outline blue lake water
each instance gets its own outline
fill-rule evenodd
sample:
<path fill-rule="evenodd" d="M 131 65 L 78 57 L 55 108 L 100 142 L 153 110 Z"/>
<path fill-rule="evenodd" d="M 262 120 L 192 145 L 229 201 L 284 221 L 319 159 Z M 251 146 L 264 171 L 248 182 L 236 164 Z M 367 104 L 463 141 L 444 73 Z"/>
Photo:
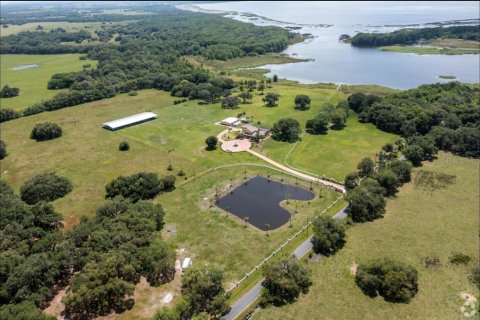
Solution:
<path fill-rule="evenodd" d="M 279 65 L 268 65 L 263 67 L 271 70 L 269 76 L 276 74 L 281 78 L 286 78 L 305 83 L 328 82 L 354 84 L 375 84 L 402 89 L 410 89 L 426 83 L 444 82 L 437 76 L 444 75 L 455 75 L 458 81 L 473 83 L 480 82 L 480 55 L 419 55 L 407 53 L 384 52 L 373 48 L 357 48 L 338 41 L 340 34 L 348 34 L 352 36 L 358 32 L 388 32 L 408 26 L 455 20 L 480 19 L 480 2 L 323 2 L 248 2 L 233 2 L 198 4 L 201 9 L 227 11 L 231 12 L 228 17 L 242 21 L 263 25 L 291 26 L 300 27 L 296 32 L 313 34 L 314 38 L 302 43 L 290 46 L 285 53 L 301 58 L 315 59 L 312 61 Z M 252 13 L 261 17 L 246 16 L 241 13 Z M 331 27 L 318 26 L 323 24 Z"/>

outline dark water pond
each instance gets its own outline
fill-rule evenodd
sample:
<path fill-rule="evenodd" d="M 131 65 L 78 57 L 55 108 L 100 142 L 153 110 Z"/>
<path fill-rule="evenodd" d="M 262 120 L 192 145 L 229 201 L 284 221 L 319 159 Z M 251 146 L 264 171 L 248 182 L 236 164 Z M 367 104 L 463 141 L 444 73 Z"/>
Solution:
<path fill-rule="evenodd" d="M 280 202 L 288 198 L 294 200 L 310 200 L 314 198 L 314 194 L 306 189 L 270 180 L 261 176 L 257 176 L 247 181 L 217 201 L 217 206 L 229 212 L 242 219 L 248 216 L 248 223 L 262 230 L 270 230 L 278 228 L 289 221 L 291 214 L 280 206 Z M 265 226 L 269 223 L 269 227 Z"/>

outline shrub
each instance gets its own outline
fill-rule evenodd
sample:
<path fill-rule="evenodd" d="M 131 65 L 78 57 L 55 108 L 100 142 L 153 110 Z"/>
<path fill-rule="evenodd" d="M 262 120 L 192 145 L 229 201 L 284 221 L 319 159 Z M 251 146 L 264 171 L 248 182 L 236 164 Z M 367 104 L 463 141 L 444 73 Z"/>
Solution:
<path fill-rule="evenodd" d="M 471 258 L 471 257 L 462 253 L 456 252 L 454 252 L 449 258 L 450 263 L 459 265 L 460 264 L 467 264 L 470 262 Z"/>
<path fill-rule="evenodd" d="M 358 186 L 359 184 L 359 176 L 357 172 L 351 172 L 353 173 L 349 173 L 345 178 L 345 186 L 347 190 L 351 190 Z"/>
<path fill-rule="evenodd" d="M 439 258 L 435 256 L 436 257 L 430 257 L 426 256 L 424 260 L 424 266 L 427 268 L 434 268 L 436 269 L 440 267 L 441 265 L 440 259 Z"/>
<path fill-rule="evenodd" d="M 12 109 L 8 109 L 0 108 L 0 122 L 3 122 L 15 119 L 20 117 L 21 115 L 20 113 Z"/>
<path fill-rule="evenodd" d="M 216 146 L 218 142 L 218 139 L 214 136 L 210 136 L 206 138 L 205 142 L 207 146 L 206 149 L 207 150 L 211 151 L 216 149 Z"/>
<path fill-rule="evenodd" d="M 120 142 L 119 146 L 119 150 L 121 151 L 125 151 L 129 150 L 130 147 L 129 146 L 128 142 L 124 141 L 123 141 L 121 142 Z"/>
<path fill-rule="evenodd" d="M 343 247 L 346 241 L 345 239 L 346 235 L 345 232 L 345 228 L 339 223 L 332 218 L 320 216 L 314 220 L 313 225 L 314 240 L 313 241 L 313 250 L 317 253 L 321 253 L 328 256 L 328 255 L 333 254 Z"/>
<path fill-rule="evenodd" d="M 131 91 L 127 94 L 130 96 L 137 96 L 138 94 L 138 92 L 136 91 Z"/>
<path fill-rule="evenodd" d="M 1 91 L 0 89 L 0 98 L 11 98 L 15 97 L 19 95 L 19 88 L 11 88 L 7 85 L 5 85 Z"/>
<path fill-rule="evenodd" d="M 179 176 L 185 176 L 186 175 L 184 171 L 182 170 L 184 169 L 180 169 L 177 174 Z"/>
<path fill-rule="evenodd" d="M 150 173 L 140 172 L 129 176 L 120 176 L 106 185 L 106 198 L 113 198 L 119 195 L 129 199 L 133 202 L 136 202 L 140 200 L 153 199 L 162 189 L 171 189 L 172 187 L 170 178 L 165 181 L 169 184 L 168 188 L 164 188 L 164 184 L 155 173 Z"/>
<path fill-rule="evenodd" d="M 0 140 L 0 160 L 5 158 L 7 154 L 6 148 L 6 144 L 2 141 L 4 140 Z"/>
<path fill-rule="evenodd" d="M 63 197 L 73 190 L 72 185 L 67 178 L 60 176 L 53 172 L 49 173 L 44 173 L 36 175 L 35 177 L 25 183 L 20 190 L 21 199 L 28 204 L 32 205 L 40 201 L 45 201 L 50 202 Z"/>
<path fill-rule="evenodd" d="M 45 123 L 40 123 L 36 124 L 31 133 L 31 138 L 36 140 L 37 141 L 42 141 L 54 139 L 62 136 L 62 131 L 61 127 L 54 123 L 47 122 Z"/>
<path fill-rule="evenodd" d="M 371 297 L 382 296 L 387 302 L 397 302 L 408 303 L 415 296 L 418 291 L 418 279 L 417 270 L 410 266 L 401 262 L 389 259 L 381 259 L 373 262 L 369 265 L 362 265 L 358 266 L 355 279 L 356 283 L 365 294 Z"/>

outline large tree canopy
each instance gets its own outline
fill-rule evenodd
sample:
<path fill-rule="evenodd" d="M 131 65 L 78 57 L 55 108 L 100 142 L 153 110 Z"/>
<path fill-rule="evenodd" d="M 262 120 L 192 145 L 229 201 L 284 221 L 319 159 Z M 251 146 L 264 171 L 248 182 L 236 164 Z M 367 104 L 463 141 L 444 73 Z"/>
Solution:
<path fill-rule="evenodd" d="M 279 141 L 294 142 L 298 140 L 301 132 L 300 126 L 299 122 L 295 119 L 289 118 L 284 118 L 286 119 L 281 119 L 273 125 L 272 132 L 272 138 Z"/>
<path fill-rule="evenodd" d="M 356 272 L 355 282 L 365 294 L 371 297 L 382 296 L 386 301 L 408 303 L 415 296 L 418 291 L 418 277 L 416 269 L 402 262 L 389 259 L 379 259 L 368 265 L 359 265 Z"/>
<path fill-rule="evenodd" d="M 272 304 L 278 306 L 294 302 L 301 293 L 307 293 L 312 283 L 311 280 L 311 272 L 294 257 L 291 256 L 269 264 L 265 267 L 263 274 L 266 279 L 261 283 L 264 289 L 262 293 L 261 302 L 263 304 Z"/>

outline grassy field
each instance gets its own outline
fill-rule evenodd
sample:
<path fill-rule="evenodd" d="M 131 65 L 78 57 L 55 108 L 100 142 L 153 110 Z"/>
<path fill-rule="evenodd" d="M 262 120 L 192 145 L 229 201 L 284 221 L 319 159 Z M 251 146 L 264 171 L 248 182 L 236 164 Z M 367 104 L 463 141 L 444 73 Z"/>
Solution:
<path fill-rule="evenodd" d="M 185 254 L 194 258 L 195 263 L 214 265 L 224 270 L 227 282 L 237 280 L 265 257 L 291 234 L 295 232 L 311 217 L 325 208 L 339 195 L 335 192 L 314 186 L 318 197 L 309 203 L 292 201 L 287 206 L 294 214 L 291 228 L 287 225 L 270 232 L 270 237 L 266 237 L 264 232 L 252 227 L 244 228 L 244 223 L 237 218 L 228 216 L 218 208 L 209 206 L 216 190 L 225 191 L 230 185 L 242 182 L 246 170 L 248 178 L 258 174 L 269 175 L 276 179 L 284 178 L 286 182 L 295 183 L 294 179 L 278 174 L 275 170 L 257 166 L 241 165 L 245 163 L 260 165 L 265 164 L 249 154 L 228 154 L 219 150 L 208 152 L 204 150 L 204 140 L 206 136 L 219 133 L 223 128 L 213 123 L 240 110 L 222 110 L 218 104 L 202 106 L 193 101 L 178 105 L 172 105 L 174 98 L 165 92 L 153 90 L 143 90 L 136 96 L 121 95 L 111 99 L 22 118 L 2 124 L 2 138 L 7 144 L 8 156 L 1 162 L 2 177 L 18 191 L 22 184 L 39 172 L 55 171 L 71 180 L 74 188 L 70 194 L 53 202 L 55 209 L 64 215 L 66 230 L 76 224 L 81 215 L 93 215 L 97 207 L 104 202 L 104 185 L 119 175 L 127 175 L 140 171 L 155 172 L 163 175 L 176 172 L 181 168 L 186 172 L 188 180 L 178 179 L 176 191 L 161 195 L 155 200 L 161 203 L 167 212 L 166 219 L 165 238 L 176 248 L 185 248 Z M 101 128 L 102 122 L 148 110 L 158 113 L 158 119 L 136 126 L 113 132 Z M 36 122 L 54 121 L 64 129 L 64 135 L 58 139 L 39 143 L 29 139 L 30 131 Z M 139 306 L 119 319 L 140 314 L 149 306 L 156 306 L 147 296 L 162 293 L 163 288 L 142 288 L 146 295 L 138 298 Z M 260 119 L 277 111 L 257 105 L 248 105 L 251 114 Z M 118 144 L 125 139 L 130 143 L 130 149 L 127 153 L 118 151 Z M 237 165 L 230 168 L 219 169 L 214 172 L 208 170 L 221 165 Z M 174 172 L 166 171 L 169 161 L 174 166 Z M 171 228 L 177 230 L 172 236 L 166 231 Z M 191 177 L 195 171 L 197 179 Z"/>
<path fill-rule="evenodd" d="M 6 36 L 16 34 L 23 31 L 39 31 L 35 29 L 39 26 L 39 25 L 45 29 L 41 30 L 47 32 L 53 29 L 59 28 L 63 28 L 68 32 L 77 32 L 83 30 L 89 31 L 93 35 L 91 36 L 96 36 L 94 32 L 100 29 L 103 24 L 102 22 L 62 22 L 37 22 L 27 23 L 20 25 L 9 25 L 8 28 L 0 27 L 0 36 Z M 132 21 L 112 22 L 106 22 L 105 25 L 118 24 L 125 24 L 130 23 L 134 20 L 134 16 L 132 16 Z"/>
<path fill-rule="evenodd" d="M 92 60 L 79 60 L 79 54 L 64 54 L 60 55 L 0 55 L 0 63 L 1 67 L 0 74 L 0 87 L 7 85 L 11 87 L 17 87 L 21 90 L 19 96 L 13 98 L 1 99 L 1 108 L 11 108 L 17 110 L 21 110 L 34 104 L 52 97 L 56 94 L 66 90 L 47 90 L 47 84 L 53 74 L 66 72 L 81 71 L 84 64 L 90 64 L 94 68 L 97 62 Z M 27 64 L 38 64 L 38 67 L 22 70 L 12 70 L 12 68 Z"/>
<path fill-rule="evenodd" d="M 341 181 L 345 178 L 346 174 L 356 170 L 357 163 L 364 157 L 371 157 L 373 160 L 383 144 L 390 142 L 394 142 L 399 137 L 393 134 L 389 134 L 376 129 L 374 125 L 359 123 L 356 115 L 352 112 L 344 129 L 339 131 L 331 130 L 325 135 L 311 135 L 306 133 L 302 136 L 302 140 L 295 147 L 286 159 L 288 164 L 306 171 L 319 175 L 323 175 Z M 275 141 L 269 138 L 263 145 L 260 151 L 278 162 L 285 163 L 285 158 L 294 145 L 287 143 Z"/>
<path fill-rule="evenodd" d="M 143 90 L 136 96 L 120 95 L 113 98 L 51 112 L 47 112 L 2 123 L 2 138 L 7 144 L 8 155 L 1 163 L 2 177 L 17 190 L 28 180 L 40 172 L 55 171 L 71 180 L 74 188 L 70 194 L 53 202 L 55 209 L 64 215 L 66 231 L 77 224 L 81 215 L 93 215 L 97 207 L 104 202 L 104 186 L 115 177 L 140 171 L 155 172 L 160 175 L 175 174 L 182 168 L 189 179 L 178 178 L 176 190 L 159 196 L 155 200 L 163 205 L 167 214 L 164 236 L 175 248 L 184 249 L 182 256 L 192 256 L 194 263 L 213 265 L 225 271 L 226 287 L 240 278 L 311 218 L 330 204 L 339 195 L 332 191 L 314 186 L 317 198 L 309 202 L 293 201 L 284 205 L 294 214 L 292 220 L 293 229 L 287 225 L 270 232 L 270 237 L 266 237 L 264 232 L 249 226 L 245 229 L 243 221 L 211 205 L 216 190 L 225 193 L 231 184 L 241 183 L 246 170 L 248 178 L 260 174 L 291 183 L 303 183 L 266 167 L 262 161 L 247 153 L 228 154 L 218 150 L 209 152 L 204 150 L 206 136 L 216 135 L 224 129 L 214 124 L 219 120 L 243 112 L 254 119 L 254 123 L 269 127 L 280 118 L 293 117 L 304 123 L 315 116 L 325 102 L 336 103 L 346 98 L 346 94 L 329 87 L 301 86 L 276 84 L 266 92 L 276 92 L 281 94 L 279 107 L 265 108 L 261 95 L 255 92 L 251 103 L 242 105 L 236 110 L 222 109 L 219 103 L 208 105 L 198 105 L 197 101 L 189 101 L 176 105 L 172 103 L 176 99 L 165 92 L 154 90 Z M 174 284 L 154 288 L 140 285 L 136 294 L 137 305 L 130 311 L 112 318 L 119 319 L 150 317 L 159 304 L 153 297 L 161 297 L 167 291 L 178 292 Z M 145 111 L 153 111 L 158 115 L 158 119 L 114 132 L 100 128 L 103 122 Z M 64 135 L 58 139 L 39 143 L 28 138 L 35 123 L 46 121 L 58 123 L 63 129 Z M 294 110 L 294 96 L 301 93 L 309 95 L 312 99 L 312 108 L 307 111 Z M 125 139 L 131 145 L 128 152 L 118 152 L 118 144 Z M 232 166 L 213 171 L 210 169 L 225 165 Z M 166 171 L 169 163 L 174 167 L 174 171 Z M 369 134 L 373 134 L 375 129 L 369 128 Z"/>
<path fill-rule="evenodd" d="M 411 46 L 395 45 L 393 46 L 384 46 L 379 48 L 380 50 L 388 52 L 411 53 L 423 55 L 430 54 L 458 55 L 469 54 L 480 54 L 480 49 L 475 49 L 445 48 L 441 48 L 426 46 Z"/>
<path fill-rule="evenodd" d="M 308 295 L 302 296 L 294 305 L 278 308 L 268 308 L 257 313 L 253 319 L 336 319 L 340 314 L 345 319 L 421 319 L 429 320 L 446 319 L 466 319 L 462 315 L 460 309 L 465 300 L 461 298 L 461 293 L 468 293 L 479 299 L 479 291 L 468 279 L 470 270 L 479 258 L 479 225 L 478 202 L 479 186 L 478 182 L 479 170 L 479 162 L 442 153 L 437 160 L 414 170 L 413 177 L 415 182 L 410 183 L 401 188 L 397 198 L 388 200 L 387 212 L 384 218 L 374 222 L 356 225 L 347 231 L 347 242 L 345 247 L 333 257 L 315 262 L 307 262 L 313 270 L 313 285 Z M 364 295 L 354 283 L 354 277 L 348 269 L 355 263 L 361 264 L 378 257 L 392 257 L 403 261 L 416 267 L 419 273 L 419 292 L 410 304 L 400 304 L 388 303 L 379 297 L 373 299 Z M 432 191 L 427 185 L 419 183 L 415 178 L 426 172 L 456 175 L 456 183 Z M 461 252 L 472 257 L 472 262 L 468 265 L 452 265 L 447 261 L 452 252 Z M 427 257 L 439 257 L 442 265 L 439 269 L 424 268 L 423 260 Z"/>

